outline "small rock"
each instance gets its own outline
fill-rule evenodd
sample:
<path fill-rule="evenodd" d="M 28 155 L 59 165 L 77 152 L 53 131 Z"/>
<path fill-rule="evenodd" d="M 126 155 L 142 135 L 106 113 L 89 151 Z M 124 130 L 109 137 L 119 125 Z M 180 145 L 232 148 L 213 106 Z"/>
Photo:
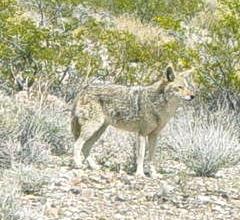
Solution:
<path fill-rule="evenodd" d="M 197 196 L 196 200 L 195 200 L 197 204 L 206 204 L 211 202 L 212 201 L 210 197 L 208 196 L 201 195 Z"/>
<path fill-rule="evenodd" d="M 81 193 L 81 190 L 78 188 L 72 188 L 71 187 L 70 192 L 72 192 L 72 193 L 77 195 Z"/>
<path fill-rule="evenodd" d="M 118 195 L 115 197 L 115 201 L 118 201 L 123 202 L 127 200 L 122 196 Z"/>
<path fill-rule="evenodd" d="M 59 216 L 59 208 L 53 207 L 48 207 L 50 208 L 46 208 L 45 212 L 45 216 L 46 215 L 51 218 L 58 218 Z"/>
<path fill-rule="evenodd" d="M 123 183 L 127 185 L 131 185 L 132 180 L 133 182 L 133 177 L 129 177 L 128 175 L 124 175 L 120 177 L 120 179 Z"/>
<path fill-rule="evenodd" d="M 118 213 L 114 215 L 114 219 L 119 220 L 121 220 L 125 218 L 124 216 L 119 213 Z"/>
<path fill-rule="evenodd" d="M 82 189 L 81 194 L 82 192 L 81 196 L 83 197 L 90 198 L 94 197 L 95 194 L 93 189 L 87 188 L 89 189 Z"/>

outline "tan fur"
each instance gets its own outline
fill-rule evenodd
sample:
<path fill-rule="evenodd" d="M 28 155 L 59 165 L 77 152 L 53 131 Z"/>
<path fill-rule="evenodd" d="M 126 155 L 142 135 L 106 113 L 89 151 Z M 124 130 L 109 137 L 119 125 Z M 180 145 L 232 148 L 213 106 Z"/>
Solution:
<path fill-rule="evenodd" d="M 128 131 L 138 133 L 140 143 L 137 152 L 137 175 L 144 175 L 143 170 L 143 164 L 146 144 L 149 150 L 150 169 L 151 175 L 155 175 L 154 161 L 154 157 L 157 137 L 160 131 L 174 114 L 182 99 L 189 100 L 193 99 L 194 95 L 190 87 L 188 72 L 175 75 L 173 68 L 169 65 L 166 70 L 165 78 L 149 86 L 139 86 L 129 87 L 118 85 L 90 86 L 83 91 L 76 99 L 72 111 L 72 131 L 76 141 L 74 148 L 74 161 L 77 166 L 81 166 L 81 154 L 83 153 L 85 159 L 87 159 L 92 146 L 100 137 L 105 130 L 110 125 Z"/>

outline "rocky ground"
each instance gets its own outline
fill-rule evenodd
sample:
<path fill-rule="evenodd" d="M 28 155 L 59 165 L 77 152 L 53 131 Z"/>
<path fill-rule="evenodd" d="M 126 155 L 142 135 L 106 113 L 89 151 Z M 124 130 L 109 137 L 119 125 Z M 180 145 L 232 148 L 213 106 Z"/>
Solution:
<path fill-rule="evenodd" d="M 97 219 L 101 220 L 108 219 L 195 219 L 240 219 L 240 175 L 239 177 L 240 166 L 224 170 L 218 173 L 216 177 L 212 178 L 204 177 L 196 177 L 187 172 L 184 166 L 175 161 L 165 158 L 161 165 L 160 175 L 158 179 L 144 178 L 138 178 L 123 171 L 119 172 L 111 171 L 104 169 L 97 171 L 93 171 L 88 169 L 80 170 L 71 168 L 70 158 L 57 158 L 54 164 L 50 164 L 47 170 L 49 178 L 46 184 L 42 185 L 37 192 L 26 194 L 21 198 L 24 205 L 29 207 L 33 211 L 41 210 L 44 214 L 42 219 L 59 219 L 63 220 L 72 219 Z"/>
<path fill-rule="evenodd" d="M 0 220 L 96 220 L 111 220 L 138 219 L 143 220 L 174 219 L 192 220 L 214 219 L 223 219 L 236 220 L 240 219 L 240 165 L 220 170 L 215 177 L 197 177 L 179 161 L 175 159 L 173 150 L 165 145 L 163 141 L 159 143 L 157 155 L 158 161 L 157 166 L 159 177 L 155 179 L 148 177 L 142 178 L 134 176 L 133 172 L 134 162 L 133 149 L 135 145 L 135 137 L 131 134 L 111 128 L 110 127 L 96 144 L 91 153 L 101 166 L 100 170 L 94 171 L 87 168 L 79 169 L 74 169 L 72 165 L 72 152 L 66 153 L 57 156 L 45 151 L 46 160 L 42 158 L 39 164 L 37 159 L 34 163 L 28 165 L 19 163 L 13 164 L 11 169 L 0 170 Z M 39 145 L 40 154 L 43 150 L 44 145 Z M 73 146 L 70 138 L 63 143 L 69 141 L 68 145 Z M 15 145 L 9 141 L 9 146 Z M 69 116 L 64 119 L 68 120 Z M 163 139 L 167 134 L 163 135 Z"/>

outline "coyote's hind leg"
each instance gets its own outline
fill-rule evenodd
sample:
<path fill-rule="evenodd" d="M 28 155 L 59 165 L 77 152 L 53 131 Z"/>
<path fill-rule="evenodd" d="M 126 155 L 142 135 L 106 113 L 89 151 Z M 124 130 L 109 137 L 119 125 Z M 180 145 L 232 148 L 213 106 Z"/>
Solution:
<path fill-rule="evenodd" d="M 77 167 L 81 167 L 82 163 L 82 155 L 81 157 L 82 153 L 84 157 L 84 160 L 89 159 L 89 164 L 91 168 L 95 168 L 92 166 L 94 166 L 93 162 L 88 157 L 91 149 L 94 144 L 100 137 L 107 127 L 107 125 L 103 119 L 99 121 L 99 118 L 95 120 L 92 119 L 88 121 L 83 125 L 81 127 L 81 132 L 79 136 L 74 145 L 74 160 L 75 164 Z"/>

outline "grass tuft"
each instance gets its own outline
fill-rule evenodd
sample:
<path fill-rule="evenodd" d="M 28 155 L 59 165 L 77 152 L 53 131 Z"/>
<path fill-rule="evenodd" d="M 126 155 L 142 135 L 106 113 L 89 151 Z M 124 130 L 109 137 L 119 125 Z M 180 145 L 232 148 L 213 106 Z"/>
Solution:
<path fill-rule="evenodd" d="M 220 169 L 236 165 L 240 160 L 240 150 L 239 135 L 238 133 L 239 129 L 236 118 L 236 114 L 223 109 L 219 109 L 216 111 L 210 111 L 203 106 L 197 109 L 183 110 L 178 114 L 173 124 L 171 124 L 170 129 L 172 134 L 169 140 L 170 145 L 172 146 L 176 154 L 177 158 L 181 161 L 198 176 L 214 176 Z"/>

